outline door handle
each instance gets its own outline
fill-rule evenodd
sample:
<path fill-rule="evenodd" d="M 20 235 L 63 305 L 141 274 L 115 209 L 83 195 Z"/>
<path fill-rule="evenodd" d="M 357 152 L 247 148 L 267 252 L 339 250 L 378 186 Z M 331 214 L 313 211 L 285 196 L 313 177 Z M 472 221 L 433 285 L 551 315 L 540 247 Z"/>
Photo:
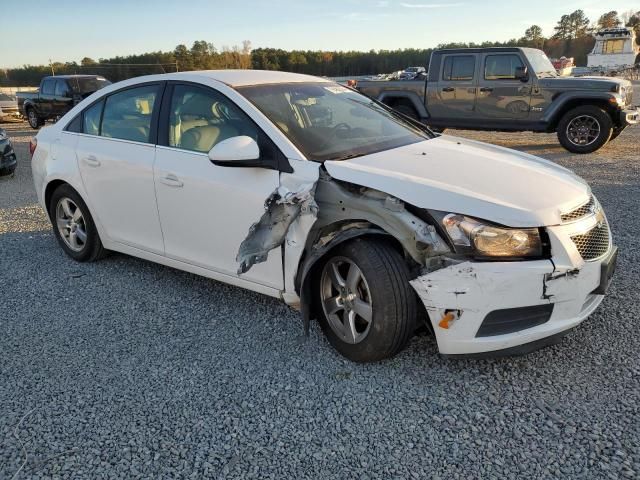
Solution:
<path fill-rule="evenodd" d="M 175 187 L 179 188 L 184 186 L 183 182 L 178 179 L 176 175 L 172 174 L 168 174 L 163 177 L 160 178 L 160 182 L 168 186 Z"/>
<path fill-rule="evenodd" d="M 442 91 L 445 92 L 451 92 L 455 91 L 455 88 L 453 87 L 446 87 L 442 88 Z"/>
<path fill-rule="evenodd" d="M 493 90 L 493 88 L 491 87 L 482 87 L 481 89 L 480 87 L 480 92 L 492 92 Z"/>
<path fill-rule="evenodd" d="M 98 167 L 102 164 L 101 163 L 95 156 L 91 155 L 89 156 L 84 158 L 84 163 L 92 167 Z"/>

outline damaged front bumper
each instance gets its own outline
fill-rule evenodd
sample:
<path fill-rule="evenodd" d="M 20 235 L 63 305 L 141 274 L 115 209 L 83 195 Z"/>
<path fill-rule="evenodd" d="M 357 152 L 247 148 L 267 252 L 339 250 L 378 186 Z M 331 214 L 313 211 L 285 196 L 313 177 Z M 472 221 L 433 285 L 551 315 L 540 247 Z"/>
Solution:
<path fill-rule="evenodd" d="M 432 324 L 440 353 L 447 355 L 470 355 L 486 353 L 490 356 L 524 353 L 557 341 L 559 337 L 579 324 L 596 309 L 604 297 L 601 293 L 607 286 L 615 266 L 616 248 L 612 247 L 607 255 L 599 261 L 582 262 L 580 268 L 569 268 L 559 271 L 549 259 L 523 262 L 462 262 L 418 277 L 410 282 L 426 307 Z"/>

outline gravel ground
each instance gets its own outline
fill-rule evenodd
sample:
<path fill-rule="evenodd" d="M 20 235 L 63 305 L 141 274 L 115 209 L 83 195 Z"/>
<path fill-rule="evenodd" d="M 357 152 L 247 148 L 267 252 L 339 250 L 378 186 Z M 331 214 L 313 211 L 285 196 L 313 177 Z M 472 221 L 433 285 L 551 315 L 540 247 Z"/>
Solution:
<path fill-rule="evenodd" d="M 346 362 L 330 347 L 315 324 L 307 341 L 301 339 L 302 325 L 298 314 L 274 299 L 116 253 L 98 264 L 74 264 L 58 247 L 42 212 L 36 206 L 26 145 L 32 132 L 23 124 L 6 125 L 20 157 L 15 178 L 0 179 L 0 374 L 0 478 L 29 478 L 157 478 L 161 477 L 218 478 L 638 478 L 640 474 L 640 339 L 639 306 L 640 258 L 637 237 L 640 226 L 639 127 L 629 128 L 620 138 L 594 155 L 574 156 L 559 148 L 554 135 L 459 132 L 463 135 L 535 153 L 571 168 L 589 181 L 608 214 L 620 252 L 618 270 L 610 293 L 598 311 L 559 345 L 511 360 L 454 361 L 440 358 L 431 337 L 414 338 L 409 347 L 394 359 L 369 366 Z"/>

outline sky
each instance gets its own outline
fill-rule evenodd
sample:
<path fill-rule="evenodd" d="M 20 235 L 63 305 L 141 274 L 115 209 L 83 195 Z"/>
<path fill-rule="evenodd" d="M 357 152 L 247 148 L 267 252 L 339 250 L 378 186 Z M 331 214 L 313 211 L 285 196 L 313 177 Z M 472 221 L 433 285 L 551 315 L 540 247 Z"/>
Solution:
<path fill-rule="evenodd" d="M 440 43 L 503 40 L 522 36 L 528 25 L 539 24 L 547 37 L 553 33 L 553 27 L 561 15 L 582 8 L 593 22 L 604 12 L 613 9 L 621 12 L 640 9 L 640 0 L 580 0 L 526 0 L 239 0 L 157 0 L 153 1 L 143 0 L 32 0 L 28 1 L 0 0 L 2 16 L 13 20 L 3 23 L 0 45 L 0 69 L 32 64 L 48 64 L 49 60 L 62 62 L 79 61 L 86 56 L 96 59 L 160 50 L 171 51 L 179 44 L 190 46 L 196 40 L 206 40 L 217 47 L 239 45 L 244 40 L 250 40 L 253 47 L 313 50 L 359 50 L 433 47 Z"/>

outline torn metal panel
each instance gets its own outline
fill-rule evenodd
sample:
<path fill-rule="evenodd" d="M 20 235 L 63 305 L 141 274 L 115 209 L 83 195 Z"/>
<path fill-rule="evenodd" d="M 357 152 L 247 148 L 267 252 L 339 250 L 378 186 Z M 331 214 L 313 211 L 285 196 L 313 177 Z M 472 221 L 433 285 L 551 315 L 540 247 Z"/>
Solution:
<path fill-rule="evenodd" d="M 398 240 L 414 261 L 420 265 L 424 265 L 427 258 L 437 255 L 450 252 L 448 245 L 438 234 L 434 227 L 419 218 L 406 209 L 404 202 L 386 193 L 333 180 L 325 173 L 318 182 L 315 197 L 319 207 L 318 219 L 314 228 L 316 235 L 312 242 L 315 243 L 325 227 L 346 222 L 365 221 L 381 229 Z"/>
<path fill-rule="evenodd" d="M 303 213 L 315 216 L 317 206 L 313 198 L 313 194 L 315 187 L 315 183 L 305 183 L 297 190 L 291 190 L 282 185 L 267 198 L 264 205 L 265 211 L 260 220 L 252 225 L 247 236 L 240 245 L 236 259 L 239 264 L 238 274 L 246 273 L 254 264 L 266 261 L 269 252 L 283 244 L 288 231 L 293 222 Z"/>
<path fill-rule="evenodd" d="M 314 196 L 320 165 L 312 162 L 290 159 L 294 173 L 280 173 L 280 185 L 265 201 L 265 210 L 260 220 L 252 225 L 247 236 L 240 245 L 236 259 L 239 264 L 238 274 L 246 273 L 254 264 L 266 261 L 270 251 L 287 243 L 283 253 L 284 280 L 285 292 L 293 292 L 292 298 L 286 298 L 287 303 L 295 303 L 297 296 L 293 287 L 295 272 L 291 273 L 292 264 L 297 266 L 309 232 L 316 220 L 318 207 L 314 200 Z"/>

